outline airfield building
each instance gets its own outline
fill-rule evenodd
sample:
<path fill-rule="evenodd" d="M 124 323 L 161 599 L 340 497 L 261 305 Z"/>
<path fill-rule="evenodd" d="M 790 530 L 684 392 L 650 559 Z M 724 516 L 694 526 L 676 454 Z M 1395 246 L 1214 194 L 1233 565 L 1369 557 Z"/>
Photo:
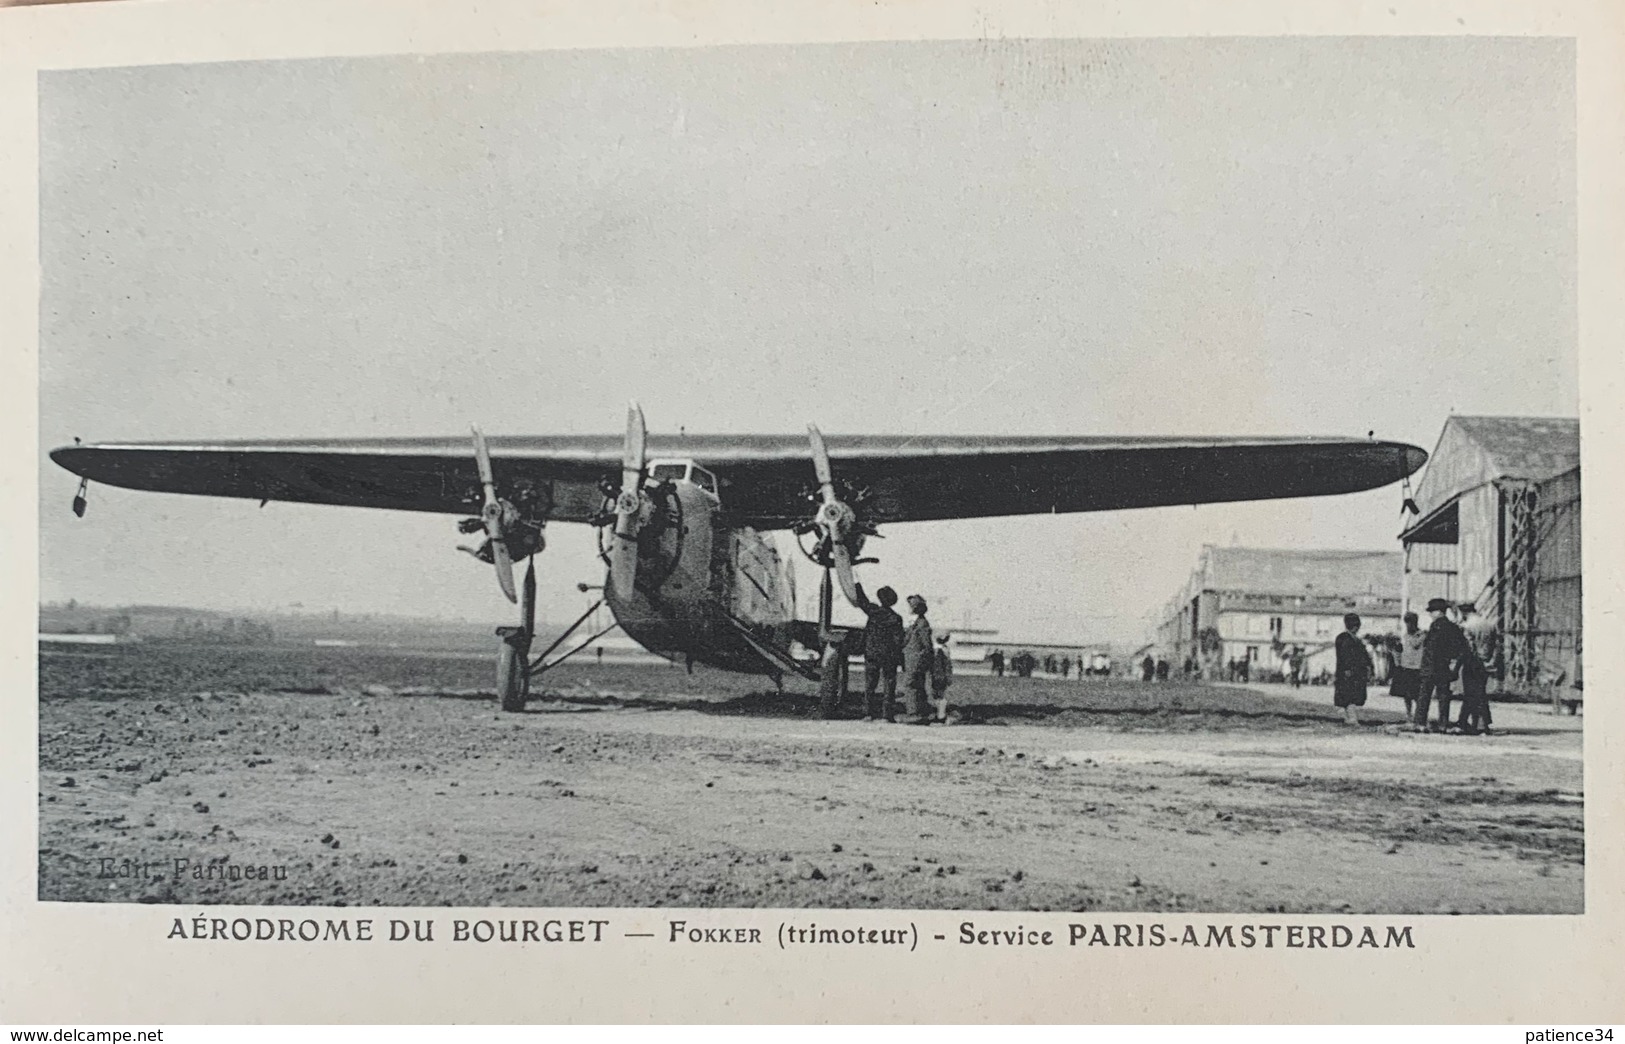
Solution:
<path fill-rule="evenodd" d="M 1450 416 L 1412 497 L 1415 510 L 1400 538 L 1404 548 L 1403 595 L 1407 608 L 1420 613 L 1430 598 L 1473 602 L 1501 631 L 1506 662 L 1505 690 L 1549 696 L 1556 702 L 1577 700 L 1582 643 L 1579 421 L 1573 418 Z"/>
<path fill-rule="evenodd" d="M 1189 659 L 1200 667 L 1203 678 L 1224 679 L 1232 662 L 1247 661 L 1250 681 L 1288 675 L 1294 655 L 1300 656 L 1309 679 L 1329 677 L 1335 661 L 1333 646 L 1348 611 L 1361 615 L 1363 635 L 1394 634 L 1401 629 L 1403 555 L 1397 552 L 1258 549 L 1207 545 L 1187 584 L 1164 606 L 1156 634 L 1156 647 L 1164 652 L 1176 674 Z M 1385 674 L 1386 662 L 1377 656 L 1379 675 Z"/>

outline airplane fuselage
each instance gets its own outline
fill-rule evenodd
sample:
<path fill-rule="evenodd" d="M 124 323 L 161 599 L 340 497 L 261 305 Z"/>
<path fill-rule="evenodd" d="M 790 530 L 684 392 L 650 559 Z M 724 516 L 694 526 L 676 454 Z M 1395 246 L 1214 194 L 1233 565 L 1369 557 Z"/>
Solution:
<path fill-rule="evenodd" d="M 631 598 L 616 597 L 613 583 L 605 581 L 606 601 L 625 634 L 652 652 L 677 661 L 700 663 L 735 672 L 771 674 L 775 667 L 739 632 L 742 624 L 759 639 L 788 649 L 796 599 L 790 563 L 781 556 L 769 536 L 752 528 L 731 523 L 717 494 L 715 478 L 683 461 L 652 466 L 650 515 L 639 537 L 637 580 Z"/>

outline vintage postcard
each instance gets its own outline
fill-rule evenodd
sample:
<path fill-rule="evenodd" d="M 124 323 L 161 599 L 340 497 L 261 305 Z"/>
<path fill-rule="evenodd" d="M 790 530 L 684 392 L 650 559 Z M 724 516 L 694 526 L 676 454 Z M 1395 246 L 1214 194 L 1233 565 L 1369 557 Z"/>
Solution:
<path fill-rule="evenodd" d="M 1619 1022 L 1621 772 L 1617 747 L 1618 463 L 1621 27 L 1600 2 L 1551 7 L 1321 6 L 1217 15 L 1094 15 L 1041 5 L 593 6 L 102 4 L 1 11 L 2 279 L 11 455 L 8 459 L 5 936 L 9 1021 Z"/>

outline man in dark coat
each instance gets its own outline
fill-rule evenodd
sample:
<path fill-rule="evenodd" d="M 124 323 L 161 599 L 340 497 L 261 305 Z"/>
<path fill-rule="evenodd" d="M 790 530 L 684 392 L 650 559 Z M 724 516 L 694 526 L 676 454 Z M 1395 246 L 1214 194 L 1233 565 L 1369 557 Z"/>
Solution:
<path fill-rule="evenodd" d="M 887 721 L 893 721 L 898 669 L 903 663 L 903 648 L 904 630 L 901 617 L 891 608 L 897 601 L 898 595 L 889 585 L 877 591 L 878 605 L 869 600 L 860 583 L 856 587 L 860 607 L 869 619 L 864 634 L 865 680 L 865 721 L 883 717 Z M 884 703 L 877 703 L 877 688 L 883 688 Z"/>
<path fill-rule="evenodd" d="M 1350 613 L 1344 616 L 1345 631 L 1339 634 L 1335 641 L 1334 705 L 1343 709 L 1346 723 L 1359 725 L 1358 708 L 1366 703 L 1367 686 L 1374 669 L 1372 658 L 1359 634 L 1362 621 L 1357 614 Z"/>
<path fill-rule="evenodd" d="M 1429 728 L 1428 715 L 1432 700 L 1436 695 L 1439 702 L 1439 715 L 1434 730 L 1443 731 L 1449 728 L 1449 710 L 1452 697 L 1451 686 L 1457 677 L 1460 663 L 1466 652 L 1466 642 L 1460 627 L 1446 615 L 1450 603 L 1441 597 L 1428 601 L 1427 610 L 1432 619 L 1423 644 L 1421 672 L 1421 688 L 1417 699 L 1415 725 L 1421 728 Z"/>

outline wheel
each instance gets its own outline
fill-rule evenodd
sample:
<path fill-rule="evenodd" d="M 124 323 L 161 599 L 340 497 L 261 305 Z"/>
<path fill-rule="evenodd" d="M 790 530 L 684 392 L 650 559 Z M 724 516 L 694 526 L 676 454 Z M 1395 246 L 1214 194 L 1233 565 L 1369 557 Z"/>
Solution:
<path fill-rule="evenodd" d="M 845 656 L 844 647 L 839 643 L 829 643 L 825 647 L 821 663 L 819 716 L 827 720 L 838 717 L 845 695 L 846 685 Z"/>
<path fill-rule="evenodd" d="M 528 694 L 527 658 L 513 641 L 504 640 L 500 645 L 497 668 L 497 693 L 503 712 L 515 713 L 524 711 Z"/>

